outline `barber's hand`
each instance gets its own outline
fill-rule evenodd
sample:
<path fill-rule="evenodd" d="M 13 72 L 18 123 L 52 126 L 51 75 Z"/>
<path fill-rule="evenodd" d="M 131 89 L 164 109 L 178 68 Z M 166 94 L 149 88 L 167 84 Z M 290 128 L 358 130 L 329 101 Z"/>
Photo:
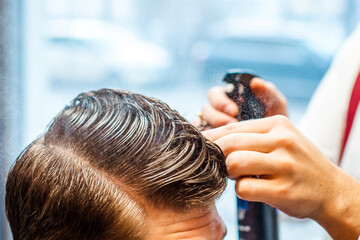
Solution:
<path fill-rule="evenodd" d="M 202 118 L 207 122 L 213 127 L 217 127 L 221 126 L 238 121 L 235 117 L 239 110 L 237 104 L 227 97 L 225 92 L 225 88 L 217 86 L 210 89 L 208 93 L 209 104 L 205 105 L 202 110 Z M 266 112 L 266 116 L 271 116 L 279 114 L 287 116 L 287 102 L 285 97 L 277 89 L 274 84 L 265 81 L 259 78 L 254 78 L 251 82 L 250 86 L 255 96 L 259 99 L 264 103 Z"/>
<path fill-rule="evenodd" d="M 245 121 L 210 130 L 203 132 L 206 137 L 218 144 L 225 154 L 229 178 L 236 180 L 236 192 L 239 197 L 246 200 L 264 202 L 275 207 L 292 216 L 303 218 L 312 218 L 328 230 L 332 237 L 339 239 L 351 239 L 360 234 L 360 223 L 359 219 L 360 209 L 360 184 L 329 161 L 314 145 L 298 132 L 286 117 L 280 116 L 275 116 L 262 119 Z M 353 212 L 357 214 L 352 217 Z M 256 178 L 250 176 L 260 176 Z"/>

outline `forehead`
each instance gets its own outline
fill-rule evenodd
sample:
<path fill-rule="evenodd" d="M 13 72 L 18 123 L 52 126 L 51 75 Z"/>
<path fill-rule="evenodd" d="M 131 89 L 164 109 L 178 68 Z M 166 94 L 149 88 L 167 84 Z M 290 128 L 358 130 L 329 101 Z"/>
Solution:
<path fill-rule="evenodd" d="M 161 240 L 193 239 L 206 240 L 222 240 L 226 234 L 226 229 L 224 224 L 216 209 L 214 204 L 210 206 L 211 207 L 194 209 L 187 212 L 175 212 L 168 210 L 151 210 L 149 213 L 149 218 L 146 220 L 149 227 L 150 237 L 149 239 L 154 240 L 156 239 Z"/>

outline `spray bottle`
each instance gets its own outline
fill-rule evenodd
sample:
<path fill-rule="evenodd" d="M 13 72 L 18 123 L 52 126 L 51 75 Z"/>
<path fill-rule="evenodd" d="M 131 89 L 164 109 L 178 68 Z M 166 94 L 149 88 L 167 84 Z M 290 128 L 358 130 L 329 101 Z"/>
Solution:
<path fill-rule="evenodd" d="M 237 198 L 238 220 L 238 224 L 239 240 L 278 240 L 278 226 L 276 209 L 266 204 L 258 202 L 250 202 Z M 229 70 L 223 80 L 227 84 L 226 89 L 226 94 L 238 105 L 241 110 L 236 117 L 239 121 L 252 119 L 256 119 L 265 117 L 265 106 L 253 93 L 250 87 L 251 80 L 257 76 L 251 73 L 235 69 L 233 70 Z"/>

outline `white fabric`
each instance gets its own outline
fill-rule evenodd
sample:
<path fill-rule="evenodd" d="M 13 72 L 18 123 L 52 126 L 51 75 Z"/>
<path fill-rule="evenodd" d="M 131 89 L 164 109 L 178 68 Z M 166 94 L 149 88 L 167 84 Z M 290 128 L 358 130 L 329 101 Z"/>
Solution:
<path fill-rule="evenodd" d="M 300 130 L 328 156 L 333 162 L 337 164 L 339 160 L 340 150 L 345 127 L 349 103 L 353 86 L 360 70 L 360 24 L 352 35 L 346 41 L 335 58 L 329 70 L 320 84 L 313 97 L 309 105 L 308 109 L 299 126 Z M 360 109 L 358 109 L 356 114 L 344 153 L 341 166 L 346 172 L 360 180 Z"/>

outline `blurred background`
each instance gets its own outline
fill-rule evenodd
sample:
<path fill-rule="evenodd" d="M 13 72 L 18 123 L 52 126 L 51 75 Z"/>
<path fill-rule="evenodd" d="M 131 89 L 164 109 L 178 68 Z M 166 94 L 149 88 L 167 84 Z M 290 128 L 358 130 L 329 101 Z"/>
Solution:
<path fill-rule="evenodd" d="M 126 89 L 162 99 L 178 111 L 190 121 L 196 118 L 196 113 L 206 101 L 208 87 L 221 84 L 226 70 L 230 68 L 250 69 L 265 79 L 273 82 L 288 97 L 291 118 L 295 125 L 299 121 L 314 90 L 329 66 L 332 58 L 342 42 L 351 32 L 359 21 L 360 3 L 356 0 L 156 0 L 149 1 L 137 0 L 0 0 L 0 146 L 2 191 L 1 204 L 3 210 L 4 182 L 9 168 L 20 151 L 45 129 L 52 117 L 80 92 L 104 87 Z M 322 239 L 324 233 L 318 225 L 308 220 L 300 221 L 280 214 L 280 239 Z M 233 183 L 229 181 L 229 187 L 218 203 L 219 210 L 228 228 L 227 240 L 237 240 L 235 206 Z M 1 239 L 12 239 L 2 209 L 1 230 Z"/>

